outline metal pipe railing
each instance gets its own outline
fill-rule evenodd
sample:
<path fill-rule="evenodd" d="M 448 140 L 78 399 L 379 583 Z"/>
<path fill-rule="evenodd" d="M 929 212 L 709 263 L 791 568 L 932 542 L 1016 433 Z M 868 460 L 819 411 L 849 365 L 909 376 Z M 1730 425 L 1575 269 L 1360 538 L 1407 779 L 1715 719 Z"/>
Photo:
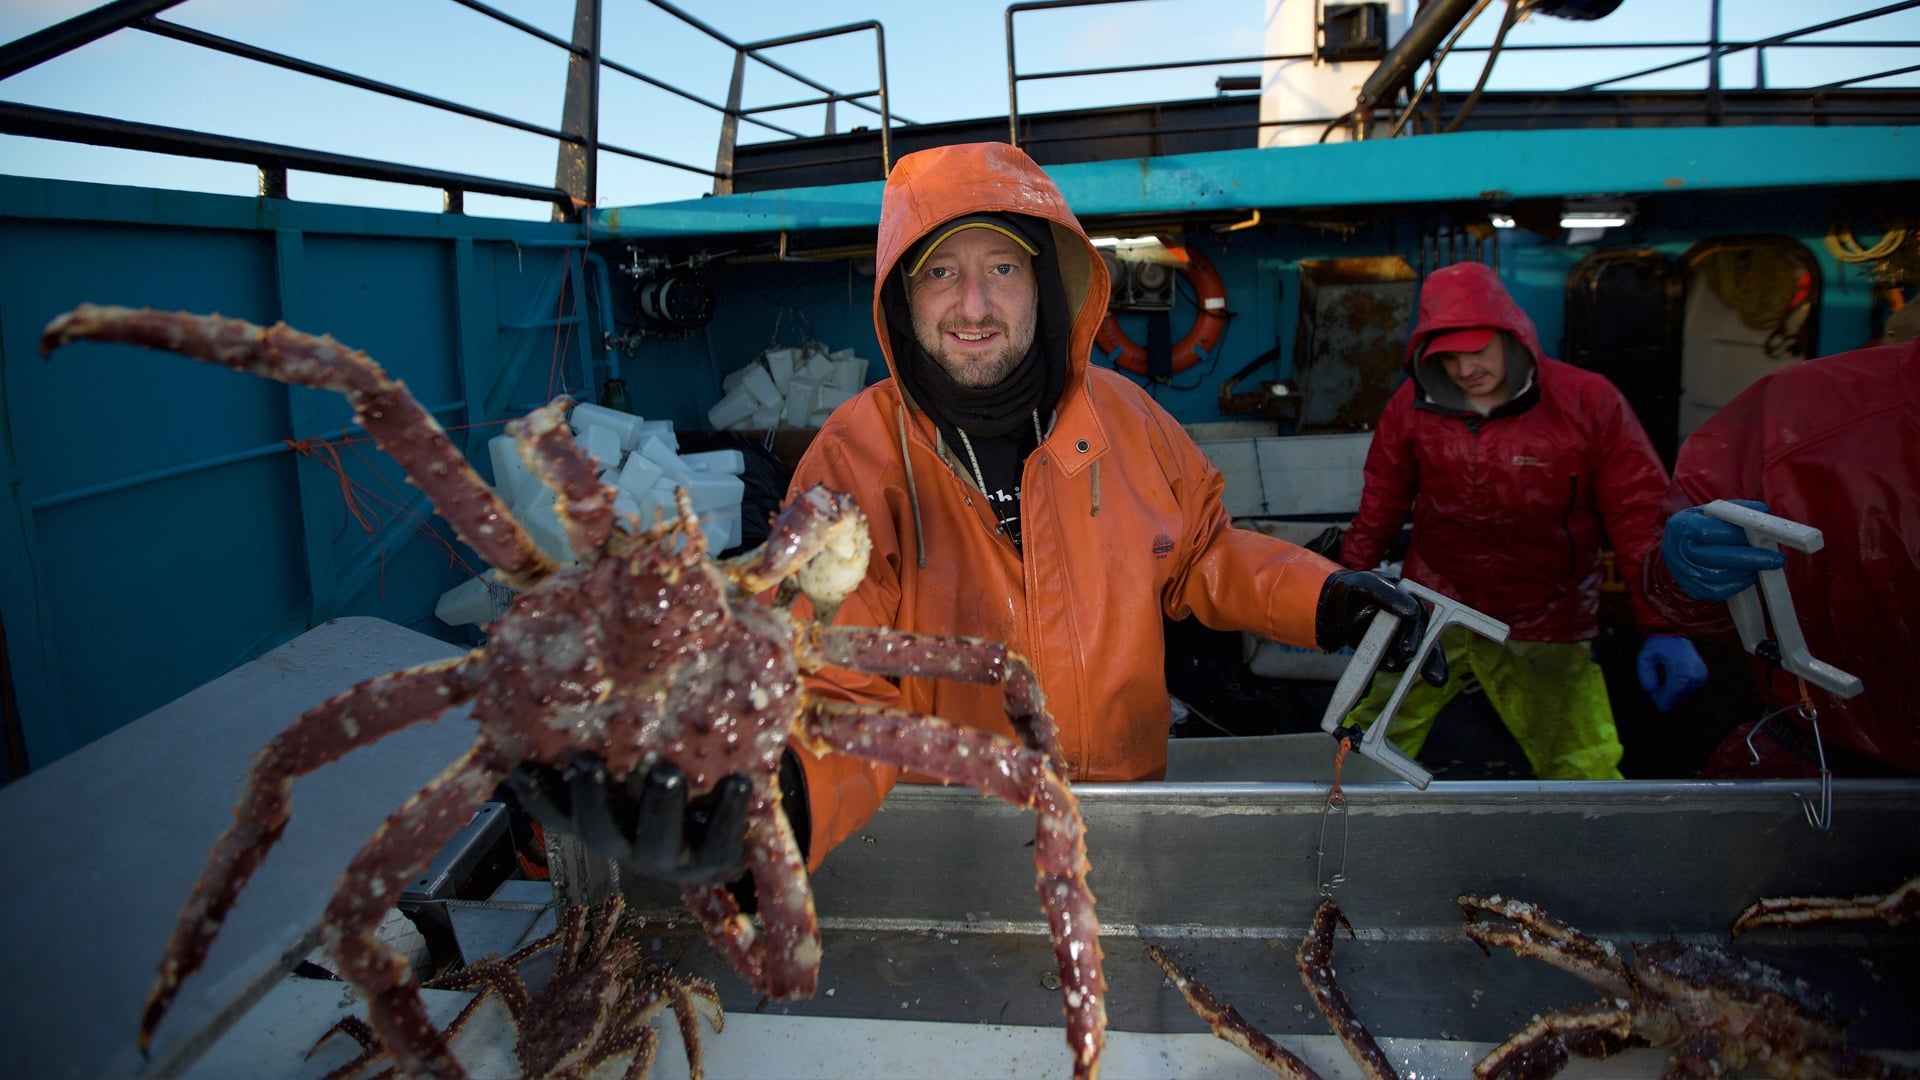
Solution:
<path fill-rule="evenodd" d="M 1134 2 L 1138 0 L 1026 0 L 1008 6 L 1004 15 L 1008 70 L 1009 140 L 1013 146 L 1020 146 L 1018 87 L 1021 82 L 1070 77 L 1129 73 L 1156 70 L 1169 70 L 1225 64 L 1311 59 L 1309 55 L 1269 55 L 1227 58 L 1207 58 L 1105 68 L 1031 73 L 1023 74 L 1018 71 L 1016 53 L 1015 16 L 1024 12 Z"/>
<path fill-rule="evenodd" d="M 751 60 L 821 93 L 822 97 L 757 106 L 715 102 L 601 55 L 597 1 L 576 11 L 578 42 L 563 38 L 478 0 L 451 1 L 568 53 L 570 62 L 591 68 L 580 82 L 587 97 L 557 129 L 291 56 L 155 17 L 183 0 L 114 0 L 0 47 L 0 81 L 128 28 L 189 45 L 555 141 L 562 164 L 558 172 L 574 178 L 551 188 L 282 145 L 46 108 L 0 103 L 0 132 L 252 164 L 260 171 L 263 194 L 285 195 L 285 172 L 289 168 L 442 189 L 447 208 L 457 212 L 466 191 L 551 202 L 566 219 L 595 202 L 597 161 L 600 151 L 713 178 L 717 189 L 731 189 L 731 149 L 740 122 L 793 139 L 807 137 L 789 127 L 760 118 L 762 114 L 826 105 L 829 134 L 836 105 L 842 102 L 880 117 L 883 176 L 891 163 L 890 129 L 894 121 L 888 97 L 883 28 L 876 20 L 751 42 L 736 41 L 665 0 L 648 2 Z M 600 72 L 609 70 L 713 111 L 722 117 L 721 168 L 707 168 L 609 142 L 600 137 Z M 871 29 L 876 37 L 878 88 L 840 92 L 764 55 L 782 46 Z"/>
<path fill-rule="evenodd" d="M 563 205 L 567 195 L 561 189 L 375 160 L 266 142 L 7 102 L 0 102 L 0 133 L 250 164 L 263 168 L 295 169 L 373 180 L 439 188 L 451 192 L 466 191 Z"/>
<path fill-rule="evenodd" d="M 1590 93 L 1626 81 L 1708 62 L 1700 108 L 1712 120 L 1724 111 L 1729 93 L 1721 79 L 1720 60 L 1749 50 L 1755 54 L 1755 87 L 1766 90 L 1765 60 L 1768 49 L 1913 49 L 1919 42 L 1883 39 L 1801 40 L 1809 36 L 1920 7 L 1920 0 L 1904 0 L 1751 41 L 1723 38 L 1721 0 L 1712 0 L 1707 39 L 1703 40 L 1575 43 L 1554 43 L 1457 46 L 1447 56 L 1518 52 L 1591 52 L 1693 49 L 1693 55 L 1573 87 L 1549 89 L 1562 94 Z M 1019 87 L 1023 82 L 1258 62 L 1312 60 L 1314 55 L 1235 56 L 1037 72 L 1021 72 L 1017 63 L 1015 17 L 1026 12 L 1140 2 L 1136 0 L 1026 0 L 1008 5 L 1005 12 L 1008 83 L 1008 132 L 1012 144 L 1021 145 Z M 1873 80 L 1913 73 L 1919 66 L 1904 66 L 1804 88 L 1809 91 L 1834 90 Z M 1332 121 L 1345 121 L 1372 108 L 1384 107 L 1389 91 L 1356 101 L 1356 110 Z M 1403 77 L 1426 57 L 1410 57 L 1397 74 Z M 1261 121 L 1257 127 L 1301 125 L 1312 121 Z M 1436 39 L 1446 31 L 1439 18 L 1430 27 Z M 1392 81 L 1380 75 L 1366 85 L 1377 90 L 1376 81 Z M 1464 8 L 1464 0 L 1456 0 L 1444 9 Z"/>

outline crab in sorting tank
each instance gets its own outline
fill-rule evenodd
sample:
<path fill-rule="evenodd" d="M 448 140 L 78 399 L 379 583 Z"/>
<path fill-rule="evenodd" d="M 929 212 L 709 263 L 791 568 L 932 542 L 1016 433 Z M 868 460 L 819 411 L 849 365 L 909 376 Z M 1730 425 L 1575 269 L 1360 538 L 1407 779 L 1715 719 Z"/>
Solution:
<path fill-rule="evenodd" d="M 1889 926 L 1897 926 L 1920 913 L 1920 876 L 1915 876 L 1888 894 L 1851 897 L 1787 897 L 1763 899 L 1748 907 L 1737 919 L 1731 929 L 1732 937 L 1759 927 L 1773 926 L 1796 928 L 1820 924 L 1876 922 Z"/>
<path fill-rule="evenodd" d="M 717 1034 L 724 1029 L 724 1015 L 715 986 L 706 979 L 644 964 L 636 941 L 617 932 L 625 900 L 617 893 L 596 906 L 568 908 L 559 928 L 509 955 L 478 961 L 424 984 L 432 989 L 477 991 L 442 1034 L 451 1043 L 489 995 L 498 997 L 512 1015 L 517 1032 L 514 1053 L 522 1080 L 556 1080 L 592 1075 L 598 1066 L 631 1054 L 624 1080 L 643 1080 L 650 1072 L 660 1040 L 650 1021 L 665 1007 L 673 1010 L 693 1080 L 700 1080 L 705 1071 L 698 1020 L 704 1016 Z M 328 1073 L 325 1080 L 352 1080 L 386 1053 L 373 1028 L 357 1017 L 348 1017 L 322 1036 L 321 1043 L 338 1031 L 361 1045 L 363 1053 Z M 522 966 L 556 947 L 555 968 L 531 993 L 522 977 Z M 391 1068 L 374 1078 L 384 1080 L 392 1074 Z"/>
<path fill-rule="evenodd" d="M 1822 994 L 1773 967 L 1711 947 L 1687 945 L 1671 939 L 1633 946 L 1633 962 L 1626 962 L 1611 943 L 1587 936 L 1523 901 L 1465 894 L 1457 899 L 1468 922 L 1464 932 L 1484 949 L 1494 945 L 1548 963 L 1587 982 L 1604 996 L 1599 1003 L 1540 1015 L 1475 1065 L 1476 1078 L 1515 1080 L 1555 1076 L 1576 1055 L 1599 1059 L 1631 1046 L 1648 1045 L 1672 1050 L 1666 1076 L 1728 1076 L 1748 1066 L 1779 1078 L 1920 1078 L 1920 1073 L 1847 1047 L 1842 1040 L 1845 1023 Z"/>
<path fill-rule="evenodd" d="M 1316 1005 L 1367 1080 L 1397 1080 L 1398 1073 L 1354 1010 L 1336 980 L 1331 958 L 1337 925 L 1353 929 L 1335 901 L 1327 898 L 1319 906 L 1296 954 L 1296 963 L 1304 986 Z M 1160 946 L 1149 946 L 1148 955 L 1159 965 L 1195 1013 L 1207 1022 L 1216 1036 L 1243 1050 L 1283 1080 L 1320 1080 L 1309 1064 L 1253 1027 L 1234 1007 L 1219 1002 L 1207 987 L 1178 965 Z"/>
<path fill-rule="evenodd" d="M 619 781 L 666 762 L 683 770 L 689 794 L 702 795 L 733 774 L 752 782 L 744 849 L 758 903 L 758 922 L 745 916 L 725 885 L 687 886 L 682 895 L 715 946 L 758 992 L 780 1000 L 812 995 L 822 953 L 806 869 L 780 802 L 778 764 L 790 739 L 812 753 L 836 751 L 973 787 L 1036 813 L 1036 881 L 1060 966 L 1067 1031 L 1076 1076 L 1096 1076 L 1105 1030 L 1105 987 L 1080 812 L 1066 779 L 1055 731 L 1029 664 L 997 642 L 810 623 L 760 594 L 809 595 L 816 620 L 826 620 L 863 577 L 870 546 L 863 515 L 851 498 L 819 486 L 795 496 L 776 516 L 764 545 L 720 563 L 709 558 L 703 531 L 682 494 L 678 516 L 648 529 L 615 519 L 614 496 L 568 433 L 564 398 L 507 426 L 529 470 L 552 490 L 576 563 L 559 567 L 542 552 L 413 395 L 362 352 L 279 325 L 268 328 L 218 316 L 84 305 L 47 325 L 42 352 L 81 339 L 158 348 L 284 382 L 341 392 L 352 402 L 357 422 L 396 460 L 460 537 L 519 595 L 470 654 L 370 679 L 309 710 L 268 744 L 252 763 L 233 817 L 182 909 L 142 1015 L 138 1041 L 144 1050 L 182 982 L 201 966 L 226 914 L 287 824 L 294 780 L 396 730 L 470 701 L 479 736 L 473 747 L 388 818 L 348 866 L 322 918 L 325 945 L 367 1001 L 372 1028 L 405 1074 L 448 1079 L 463 1073 L 422 1006 L 409 965 L 373 934 L 395 898 L 515 767 L 529 763 L 564 769 L 577 755 L 591 754 Z M 1017 741 L 900 710 L 812 699 L 802 674 L 831 666 L 889 677 L 927 676 L 1000 686 Z"/>

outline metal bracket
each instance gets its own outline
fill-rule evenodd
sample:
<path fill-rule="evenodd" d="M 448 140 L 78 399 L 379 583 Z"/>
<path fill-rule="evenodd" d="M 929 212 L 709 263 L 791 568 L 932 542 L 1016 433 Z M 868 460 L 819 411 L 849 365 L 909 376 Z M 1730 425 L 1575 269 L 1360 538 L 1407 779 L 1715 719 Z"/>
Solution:
<path fill-rule="evenodd" d="M 1425 658 L 1437 646 L 1441 635 L 1448 625 L 1459 624 L 1491 640 L 1504 643 L 1509 633 L 1508 625 L 1426 587 L 1403 579 L 1399 587 L 1432 607 L 1427 630 L 1415 654 L 1401 675 L 1381 713 L 1356 744 L 1358 752 L 1401 777 L 1417 789 L 1425 790 L 1432 775 L 1387 739 L 1396 711 L 1415 680 Z M 1336 687 L 1320 727 L 1328 733 L 1336 733 L 1371 683 L 1386 649 L 1398 630 L 1399 617 L 1384 610 L 1377 613 Z"/>
<path fill-rule="evenodd" d="M 1760 570 L 1757 583 L 1728 599 L 1728 609 L 1746 650 L 1842 698 L 1850 698 L 1862 692 L 1862 680 L 1810 655 L 1797 620 L 1784 568 Z M 1781 545 L 1809 554 L 1822 550 L 1824 542 L 1820 529 L 1723 500 L 1715 500 L 1702 508 L 1707 515 L 1743 528 L 1752 547 L 1777 551 Z M 1766 633 L 1769 621 L 1773 630 L 1772 638 Z"/>

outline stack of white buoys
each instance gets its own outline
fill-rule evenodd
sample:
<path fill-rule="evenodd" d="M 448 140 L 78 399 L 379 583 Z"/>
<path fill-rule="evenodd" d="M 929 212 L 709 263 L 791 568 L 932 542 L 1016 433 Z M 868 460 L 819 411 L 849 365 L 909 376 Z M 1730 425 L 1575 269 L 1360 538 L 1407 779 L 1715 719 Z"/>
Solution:
<path fill-rule="evenodd" d="M 616 491 L 616 520 L 622 527 L 646 529 L 678 515 L 675 489 L 684 489 L 707 538 L 709 550 L 717 554 L 740 542 L 745 463 L 743 452 L 732 449 L 680 454 L 672 420 L 652 420 L 590 403 L 575 404 L 569 418 L 575 442 L 598 464 L 601 480 Z M 562 564 L 576 561 L 556 506 L 557 496 L 527 468 L 512 437 L 502 433 L 489 441 L 495 489 L 538 546 L 551 558 Z M 469 580 L 441 595 L 434 614 L 448 625 L 486 624 L 499 616 L 513 597 L 510 591 L 485 577 Z"/>
<path fill-rule="evenodd" d="M 833 351 L 817 344 L 807 347 L 774 347 L 722 378 L 723 398 L 707 412 L 709 421 L 718 430 L 762 430 L 818 428 L 833 410 L 858 393 L 865 385 L 869 362 L 850 348 Z"/>

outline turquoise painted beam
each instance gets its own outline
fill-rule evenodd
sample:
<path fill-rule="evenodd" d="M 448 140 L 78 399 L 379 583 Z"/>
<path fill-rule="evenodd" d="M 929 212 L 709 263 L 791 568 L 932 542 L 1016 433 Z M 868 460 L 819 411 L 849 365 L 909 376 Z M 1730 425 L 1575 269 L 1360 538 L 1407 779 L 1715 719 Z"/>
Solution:
<path fill-rule="evenodd" d="M 1457 202 L 1486 202 L 1592 194 L 1639 194 L 1772 189 L 1920 180 L 1920 127 L 1754 127 L 1470 132 L 1302 147 L 1236 150 L 1060 165 L 1048 169 L 1082 219 L 1122 215 Z M 875 227 L 883 183 L 869 183 L 789 189 L 593 211 L 588 224 L 595 238 L 661 238 Z"/>

